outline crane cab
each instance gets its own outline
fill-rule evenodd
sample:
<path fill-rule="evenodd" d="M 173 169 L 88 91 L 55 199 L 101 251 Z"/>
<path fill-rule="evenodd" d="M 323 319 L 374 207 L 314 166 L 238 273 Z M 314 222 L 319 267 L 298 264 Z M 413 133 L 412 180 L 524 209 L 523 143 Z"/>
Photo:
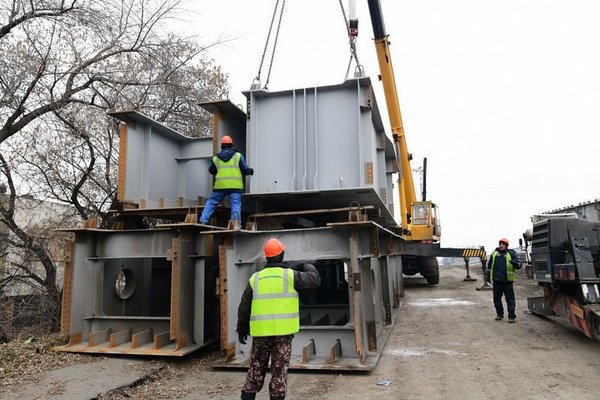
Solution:
<path fill-rule="evenodd" d="M 440 238 L 441 231 L 438 207 L 431 201 L 412 202 L 411 212 L 410 239 L 429 243 L 438 242 Z"/>

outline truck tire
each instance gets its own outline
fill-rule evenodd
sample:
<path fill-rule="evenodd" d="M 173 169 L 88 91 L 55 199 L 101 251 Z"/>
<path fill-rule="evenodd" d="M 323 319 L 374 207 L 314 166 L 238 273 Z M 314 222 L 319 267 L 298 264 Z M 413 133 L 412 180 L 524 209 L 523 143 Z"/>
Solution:
<path fill-rule="evenodd" d="M 436 257 L 425 257 L 423 263 L 423 273 L 422 273 L 429 285 L 437 285 L 439 282 L 439 267 L 438 262 Z"/>

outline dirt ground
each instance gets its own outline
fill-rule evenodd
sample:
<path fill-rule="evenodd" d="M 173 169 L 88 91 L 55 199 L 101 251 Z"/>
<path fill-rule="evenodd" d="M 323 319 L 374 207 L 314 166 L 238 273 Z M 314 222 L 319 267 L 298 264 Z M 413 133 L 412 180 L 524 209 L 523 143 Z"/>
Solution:
<path fill-rule="evenodd" d="M 439 286 L 429 287 L 422 278 L 406 278 L 406 292 L 399 317 L 375 371 L 367 373 L 290 372 L 287 400 L 383 399 L 600 399 L 600 344 L 556 320 L 537 317 L 526 313 L 526 297 L 540 295 L 535 283 L 527 279 L 522 270 L 516 284 L 517 306 L 517 324 L 508 324 L 507 320 L 496 321 L 491 291 L 475 291 L 482 283 L 480 274 L 475 271 L 478 282 L 462 282 L 465 275 L 464 267 L 443 267 Z M 214 370 L 210 366 L 220 353 L 204 351 L 179 360 L 147 359 L 154 372 L 130 386 L 114 390 L 94 398 L 109 400 L 126 398 L 135 399 L 207 399 L 222 400 L 239 399 L 239 393 L 246 371 Z M 266 386 L 256 399 L 269 399 Z M 390 380 L 390 386 L 377 385 L 382 380 Z M 10 393 L 10 383 L 5 389 L 4 395 Z"/>
<path fill-rule="evenodd" d="M 482 284 L 481 275 L 472 274 L 480 279 L 476 282 L 462 282 L 465 275 L 464 267 L 444 267 L 441 272 L 440 285 L 429 287 L 422 278 L 407 278 L 407 288 L 400 315 L 375 371 L 366 374 L 310 372 L 290 372 L 287 400 L 325 399 L 514 399 L 600 399 L 600 344 L 554 320 L 526 314 L 526 297 L 539 295 L 536 284 L 525 277 L 522 270 L 516 284 L 517 306 L 517 322 L 509 325 L 506 319 L 496 322 L 491 291 L 475 291 Z M 191 359 L 170 372 L 168 378 L 150 382 L 125 393 L 115 393 L 115 397 L 152 398 L 152 385 L 162 388 L 162 395 L 169 395 L 163 390 L 170 387 L 179 391 L 172 396 L 187 399 L 237 399 L 245 375 L 244 371 L 215 371 L 199 358 L 197 362 Z M 266 387 L 256 398 L 269 399 Z M 390 386 L 381 386 L 376 383 L 386 379 L 391 381 Z"/>

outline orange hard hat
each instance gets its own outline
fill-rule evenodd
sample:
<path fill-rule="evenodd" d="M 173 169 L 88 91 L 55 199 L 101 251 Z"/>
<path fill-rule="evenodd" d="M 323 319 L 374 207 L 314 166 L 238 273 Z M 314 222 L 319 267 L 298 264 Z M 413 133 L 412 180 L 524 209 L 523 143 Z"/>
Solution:
<path fill-rule="evenodd" d="M 285 249 L 285 248 L 282 242 L 275 238 L 270 238 L 266 243 L 264 247 L 264 252 L 265 256 L 269 258 L 277 256 L 282 253 Z"/>
<path fill-rule="evenodd" d="M 499 244 L 501 242 L 506 243 L 507 247 L 509 244 L 509 240 L 506 238 L 502 238 L 499 240 Z"/>
<path fill-rule="evenodd" d="M 228 135 L 226 135 L 222 137 L 221 141 L 221 145 L 233 145 L 233 141 L 231 137 Z"/>

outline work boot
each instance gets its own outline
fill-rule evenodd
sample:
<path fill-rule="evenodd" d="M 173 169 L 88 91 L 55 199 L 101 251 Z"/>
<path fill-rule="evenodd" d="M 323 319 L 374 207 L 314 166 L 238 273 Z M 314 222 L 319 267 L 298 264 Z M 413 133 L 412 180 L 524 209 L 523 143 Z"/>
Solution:
<path fill-rule="evenodd" d="M 256 393 L 251 393 L 241 392 L 241 400 L 255 400 L 256 397 Z"/>
<path fill-rule="evenodd" d="M 499 315 L 498 314 L 495 318 L 496 321 L 502 320 L 503 318 L 503 316 Z"/>
<path fill-rule="evenodd" d="M 510 318 L 509 316 L 508 322 L 511 323 L 515 323 L 515 318 Z"/>

